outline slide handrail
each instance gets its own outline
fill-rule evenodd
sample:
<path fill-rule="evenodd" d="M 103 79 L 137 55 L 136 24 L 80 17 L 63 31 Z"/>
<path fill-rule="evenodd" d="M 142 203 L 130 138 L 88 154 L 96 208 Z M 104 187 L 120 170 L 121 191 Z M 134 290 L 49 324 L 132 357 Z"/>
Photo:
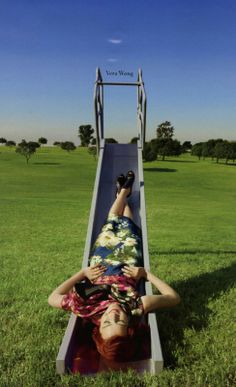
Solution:
<path fill-rule="evenodd" d="M 96 77 L 94 89 L 94 105 L 95 119 L 95 123 L 97 142 L 97 148 L 98 154 L 100 149 L 101 140 L 104 140 L 104 86 L 133 86 L 137 87 L 137 127 L 138 137 L 140 141 L 142 149 L 143 149 L 145 143 L 146 131 L 146 111 L 147 101 L 146 94 L 142 77 L 142 71 L 140 68 L 138 71 L 138 77 L 137 82 L 104 82 L 101 73 L 100 68 L 96 68 Z"/>

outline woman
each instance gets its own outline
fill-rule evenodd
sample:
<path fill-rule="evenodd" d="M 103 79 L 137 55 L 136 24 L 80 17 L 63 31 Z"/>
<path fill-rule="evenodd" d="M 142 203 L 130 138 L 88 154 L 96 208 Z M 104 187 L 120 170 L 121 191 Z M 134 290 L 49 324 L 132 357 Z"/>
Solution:
<path fill-rule="evenodd" d="M 141 323 L 144 315 L 159 308 L 176 306 L 180 301 L 180 297 L 171 287 L 148 271 L 142 265 L 141 230 L 135 225 L 130 207 L 127 203 L 127 198 L 132 194 L 132 187 L 135 177 L 133 171 L 129 171 L 126 176 L 120 174 L 116 183 L 117 191 L 116 198 L 109 212 L 108 217 L 93 247 L 90 258 L 89 267 L 82 269 L 55 289 L 49 297 L 48 301 L 51 306 L 69 310 L 82 318 L 93 322 L 95 326 L 93 333 L 93 338 L 100 353 L 109 360 L 124 361 L 130 360 L 139 346 L 147 332 L 147 326 Z M 75 284 L 85 280 L 94 285 L 109 285 L 109 291 L 104 292 L 101 287 L 89 296 L 84 298 L 75 291 Z M 152 283 L 160 293 L 160 295 L 139 296 L 137 289 L 141 278 Z"/>

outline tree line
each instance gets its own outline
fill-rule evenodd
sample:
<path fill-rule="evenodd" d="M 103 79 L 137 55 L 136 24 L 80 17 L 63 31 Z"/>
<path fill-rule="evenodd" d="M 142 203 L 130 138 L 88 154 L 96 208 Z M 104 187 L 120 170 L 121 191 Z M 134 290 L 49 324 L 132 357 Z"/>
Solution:
<path fill-rule="evenodd" d="M 232 160 L 234 163 L 236 159 L 236 142 L 232 141 L 231 142 L 226 140 L 220 139 L 211 139 L 205 142 L 200 142 L 193 145 L 192 150 L 192 155 L 196 155 L 199 159 L 209 157 L 213 160 L 215 159 L 218 164 L 220 159 L 224 159 L 226 164 L 227 164 L 229 160 Z"/>
<path fill-rule="evenodd" d="M 166 156 L 178 156 L 183 153 L 191 152 L 191 155 L 196 156 L 200 159 L 203 158 L 210 157 L 218 163 L 220 159 L 224 159 L 226 164 L 231 160 L 235 163 L 236 157 L 236 141 L 229 141 L 221 139 L 210 139 L 205 142 L 198 142 L 192 146 L 191 141 L 186 141 L 182 144 L 177 140 L 173 138 L 174 132 L 174 128 L 169 121 L 166 121 L 157 127 L 156 133 L 157 137 L 144 145 L 143 157 L 145 161 L 151 161 L 156 160 L 159 156 L 164 161 Z"/>
<path fill-rule="evenodd" d="M 35 141 L 27 141 L 24 139 L 20 140 L 22 141 L 16 145 L 16 142 L 12 140 L 8 141 L 4 138 L 0 138 L 0 143 L 10 147 L 15 146 L 16 146 L 16 153 L 17 153 L 25 157 L 27 164 L 28 164 L 31 157 L 42 144 L 47 144 L 48 140 L 46 138 L 42 137 L 40 138 L 39 138 L 37 142 Z M 69 152 L 76 149 L 76 147 L 73 142 L 67 141 L 63 142 L 55 141 L 53 145 L 60 145 L 61 148 Z"/>
<path fill-rule="evenodd" d="M 181 144 L 179 140 L 173 138 L 175 129 L 170 121 L 166 121 L 157 126 L 156 133 L 156 137 L 145 143 L 143 150 L 143 161 L 153 161 L 159 159 L 164 161 L 167 156 L 179 156 L 180 154 L 188 152 L 200 159 L 203 158 L 210 157 L 218 163 L 220 159 L 225 159 L 226 164 L 231 159 L 234 163 L 236 159 L 236 142 L 219 139 L 211 139 L 205 142 L 199 142 L 193 145 L 192 146 L 191 141 L 185 141 Z M 16 151 L 18 153 L 24 156 L 28 164 L 30 158 L 42 144 L 47 144 L 47 139 L 43 137 L 39 137 L 38 142 L 22 140 L 17 146 L 16 145 L 15 141 L 9 140 L 8 141 L 4 138 L 0 138 L 0 143 L 7 145 L 5 146 L 16 146 Z M 91 125 L 80 125 L 78 129 L 78 136 L 80 139 L 81 147 L 87 147 L 90 154 L 96 157 L 96 139 L 94 136 L 94 130 Z M 69 141 L 59 142 L 61 141 L 56 141 L 52 144 L 55 146 L 59 146 L 64 150 L 69 152 L 75 150 L 76 146 L 73 142 Z M 113 138 L 107 138 L 104 140 L 108 143 L 117 143 L 118 141 Z M 139 137 L 135 137 L 130 140 L 130 143 L 136 143 Z"/>
<path fill-rule="evenodd" d="M 152 161 L 156 160 L 160 155 L 163 161 L 166 156 L 177 156 L 184 152 L 189 151 L 192 146 L 190 141 L 186 141 L 181 145 L 179 141 L 173 138 L 174 132 L 174 128 L 169 121 L 165 121 L 158 126 L 156 131 L 157 137 L 149 142 L 145 143 L 143 151 L 143 157 L 144 161 Z M 91 125 L 83 125 L 79 127 L 79 135 L 81 142 L 81 146 L 88 147 L 88 152 L 94 156 L 96 156 L 96 140 L 93 136 L 94 130 Z M 118 141 L 113 138 L 105 138 L 106 143 L 117 143 Z M 133 137 L 130 141 L 130 143 L 135 143 L 138 141 L 138 137 Z"/>
<path fill-rule="evenodd" d="M 192 145 L 191 141 L 185 141 L 181 144 L 179 140 L 173 138 L 175 129 L 170 121 L 165 121 L 156 127 L 156 137 L 145 143 L 143 151 L 143 161 L 153 161 L 159 159 L 164 160 L 170 156 L 179 156 L 179 155 L 187 152 L 194 156 L 196 156 L 200 159 L 203 158 L 210 157 L 218 163 L 220 159 L 224 159 L 227 164 L 229 160 L 236 161 L 236 141 L 229 141 L 221 139 L 211 139 L 205 142 L 199 142 L 193 145 Z M 79 127 L 79 135 L 81 142 L 81 146 L 89 147 L 88 148 L 89 153 L 96 155 L 96 140 L 93 136 L 94 130 L 91 125 L 83 125 Z M 106 143 L 117 143 L 117 141 L 113 138 L 107 138 Z M 138 136 L 131 139 L 130 143 L 136 143 L 138 140 Z"/>

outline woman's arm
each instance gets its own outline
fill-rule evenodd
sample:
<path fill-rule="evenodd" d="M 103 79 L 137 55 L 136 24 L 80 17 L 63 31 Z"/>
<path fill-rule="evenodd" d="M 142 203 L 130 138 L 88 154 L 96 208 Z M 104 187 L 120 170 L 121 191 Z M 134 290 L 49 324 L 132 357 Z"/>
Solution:
<path fill-rule="evenodd" d="M 163 307 L 171 307 L 177 305 L 180 301 L 180 297 L 176 291 L 166 283 L 151 273 L 151 272 L 147 271 L 142 267 L 136 268 L 138 267 L 125 267 L 123 271 L 126 276 L 134 278 L 138 280 L 141 278 L 145 278 L 146 280 L 151 282 L 161 294 L 159 295 L 142 296 L 141 298 L 143 303 L 144 313 L 147 313 Z"/>
<path fill-rule="evenodd" d="M 146 272 L 147 274 L 146 279 L 152 283 L 161 294 L 159 295 L 155 295 L 143 296 L 142 299 L 144 309 L 144 313 L 147 313 L 163 307 L 172 307 L 177 305 L 180 301 L 180 297 L 176 291 L 166 283 L 154 275 L 150 272 Z"/>
<path fill-rule="evenodd" d="M 83 279 L 87 278 L 92 282 L 103 273 L 106 269 L 106 268 L 98 264 L 91 267 L 89 267 L 82 269 L 71 277 L 58 286 L 50 295 L 48 299 L 49 306 L 50 305 L 54 307 L 61 308 L 63 307 L 61 305 L 63 297 L 72 290 L 74 285 L 78 282 L 82 281 Z"/>
<path fill-rule="evenodd" d="M 71 291 L 75 283 L 82 281 L 85 277 L 84 273 L 84 269 L 81 269 L 80 271 L 59 285 L 50 295 L 48 299 L 48 303 L 53 307 L 62 308 L 61 304 L 63 299 L 64 295 Z"/>

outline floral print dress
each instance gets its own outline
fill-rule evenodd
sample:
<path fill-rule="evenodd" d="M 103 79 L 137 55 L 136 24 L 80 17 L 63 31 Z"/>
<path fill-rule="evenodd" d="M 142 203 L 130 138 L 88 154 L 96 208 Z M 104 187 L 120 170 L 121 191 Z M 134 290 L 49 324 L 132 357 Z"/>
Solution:
<path fill-rule="evenodd" d="M 106 266 L 107 270 L 93 284 L 108 284 L 112 286 L 109 294 L 105 300 L 102 294 L 97 294 L 90 296 L 88 300 L 84 300 L 73 291 L 64 296 L 62 303 L 63 309 L 71 311 L 81 317 L 92 320 L 97 325 L 99 325 L 100 318 L 110 303 L 118 302 L 128 315 L 139 316 L 143 315 L 143 308 L 141 299 L 136 288 L 136 282 L 133 278 L 128 278 L 123 275 L 122 269 L 125 265 L 134 266 L 143 266 L 142 253 L 141 231 L 137 225 L 129 218 L 124 216 L 109 215 L 106 222 L 96 240 L 92 249 L 88 265 L 93 266 L 99 263 Z"/>
<path fill-rule="evenodd" d="M 107 270 L 104 275 L 122 274 L 121 268 L 125 265 L 136 266 L 143 266 L 142 258 L 141 235 L 141 231 L 135 223 L 130 218 L 123 216 L 110 215 L 103 227 L 93 247 L 89 262 L 90 266 L 100 263 L 106 266 Z"/>

